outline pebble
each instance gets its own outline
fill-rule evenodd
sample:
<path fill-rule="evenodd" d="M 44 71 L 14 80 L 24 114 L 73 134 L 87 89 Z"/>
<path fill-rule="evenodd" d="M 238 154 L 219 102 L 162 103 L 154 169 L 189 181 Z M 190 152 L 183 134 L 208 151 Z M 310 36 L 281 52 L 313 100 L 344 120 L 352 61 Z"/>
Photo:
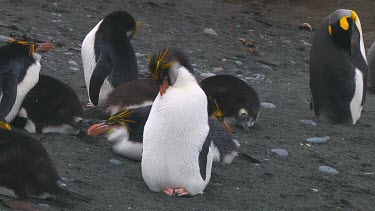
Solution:
<path fill-rule="evenodd" d="M 218 36 L 218 35 L 214 30 L 210 28 L 206 28 L 204 31 L 204 33 L 210 34 L 213 35 Z"/>
<path fill-rule="evenodd" d="M 72 28 L 68 28 L 69 31 L 72 32 L 75 30 Z"/>
<path fill-rule="evenodd" d="M 86 15 L 87 18 L 91 18 L 93 16 L 91 15 Z"/>
<path fill-rule="evenodd" d="M 315 121 L 306 119 L 302 119 L 304 120 L 300 120 L 301 123 L 307 125 L 316 126 L 317 124 Z"/>
<path fill-rule="evenodd" d="M 324 173 L 335 174 L 339 174 L 339 172 L 335 169 L 331 168 L 333 167 L 325 166 L 320 166 L 319 168 L 319 172 L 320 171 Z"/>
<path fill-rule="evenodd" d="M 275 105 L 271 103 L 270 103 L 265 102 L 261 103 L 261 107 L 262 105 L 263 107 L 268 109 L 269 107 L 269 109 L 276 108 L 276 106 Z"/>
<path fill-rule="evenodd" d="M 122 165 L 124 163 L 122 161 L 115 159 L 111 159 L 110 162 L 112 164 L 118 166 L 118 165 Z"/>
<path fill-rule="evenodd" d="M 193 67 L 198 67 L 198 65 L 194 63 L 190 65 Z"/>
<path fill-rule="evenodd" d="M 37 207 L 43 210 L 45 209 L 49 210 L 50 208 L 51 207 L 47 204 L 38 204 Z"/>
<path fill-rule="evenodd" d="M 74 67 L 70 67 L 70 70 L 75 71 L 79 71 L 79 68 Z"/>
<path fill-rule="evenodd" d="M 223 68 L 219 67 L 215 67 L 214 69 L 213 67 L 213 72 L 216 73 L 222 72 L 225 70 Z"/>
<path fill-rule="evenodd" d="M 78 64 L 76 62 L 71 60 L 72 61 L 70 61 L 67 63 L 74 66 L 78 66 Z"/>
<path fill-rule="evenodd" d="M 262 81 L 267 77 L 263 74 L 252 74 L 256 77 L 254 79 L 257 81 Z"/>
<path fill-rule="evenodd" d="M 318 192 L 318 189 L 310 189 L 314 192 Z"/>
<path fill-rule="evenodd" d="M 326 143 L 329 139 L 330 141 L 330 137 L 328 136 L 324 137 L 316 137 L 308 138 L 305 140 L 309 143 L 316 144 Z"/>
<path fill-rule="evenodd" d="M 261 65 L 261 67 L 262 67 L 269 70 L 273 70 L 272 67 L 271 67 L 267 65 L 263 65 L 265 64 Z"/>
<path fill-rule="evenodd" d="M 241 66 L 243 66 L 243 63 L 240 61 L 235 61 L 236 65 Z"/>
<path fill-rule="evenodd" d="M 51 20 L 52 23 L 60 23 L 62 21 L 60 20 Z"/>
<path fill-rule="evenodd" d="M 215 76 L 215 74 L 213 73 L 201 73 L 200 76 L 205 77 L 205 78 Z"/>
<path fill-rule="evenodd" d="M 70 52 L 66 52 L 63 54 L 68 55 L 72 55 L 74 53 Z"/>
<path fill-rule="evenodd" d="M 288 156 L 288 152 L 284 149 L 272 149 L 271 152 L 278 155 L 282 157 L 287 157 Z"/>
<path fill-rule="evenodd" d="M 143 54 L 137 53 L 135 53 L 136 57 L 141 57 L 142 55 Z"/>

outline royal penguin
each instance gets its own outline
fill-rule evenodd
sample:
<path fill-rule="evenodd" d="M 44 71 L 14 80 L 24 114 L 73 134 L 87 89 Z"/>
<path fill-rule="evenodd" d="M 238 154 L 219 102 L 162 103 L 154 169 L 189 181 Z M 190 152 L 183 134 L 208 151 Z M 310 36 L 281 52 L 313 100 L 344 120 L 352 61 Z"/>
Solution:
<path fill-rule="evenodd" d="M 143 179 L 147 185 L 152 191 L 157 192 L 163 191 L 170 196 L 196 195 L 202 193 L 210 180 L 213 157 L 212 151 L 210 147 L 209 130 L 207 107 L 207 98 L 194 76 L 186 67 L 182 66 L 177 57 L 174 57 L 168 49 L 165 49 L 152 55 L 149 59 L 149 68 L 150 74 L 159 85 L 159 93 L 154 102 L 151 109 L 150 114 L 145 125 L 143 137 L 143 148 L 141 166 Z"/>
<path fill-rule="evenodd" d="M 230 75 L 218 75 L 216 76 L 209 77 L 201 81 L 200 85 L 206 94 L 209 102 L 208 107 L 209 111 L 209 115 L 214 115 L 214 108 L 218 107 L 221 109 L 224 122 L 230 125 L 242 126 L 245 131 L 249 132 L 249 127 L 253 126 L 258 119 L 260 112 L 260 103 L 258 95 L 256 91 L 249 85 L 244 81 L 234 76 Z"/>
<path fill-rule="evenodd" d="M 30 90 L 23 101 L 21 108 L 13 124 L 23 128 L 30 133 L 50 133 L 50 132 L 66 134 L 78 134 L 80 131 L 80 126 L 83 120 L 84 114 L 83 107 L 77 95 L 71 87 L 64 83 L 50 76 L 44 75 L 40 75 L 38 83 Z"/>
<path fill-rule="evenodd" d="M 124 11 L 117 11 L 109 14 L 94 27 L 87 35 L 82 43 L 81 52 L 82 60 L 83 64 L 85 81 L 89 97 L 89 101 L 88 106 L 91 107 L 103 104 L 107 96 L 113 89 L 126 82 L 138 79 L 138 69 L 137 62 L 134 50 L 130 41 L 136 33 L 141 23 L 135 21 L 133 17 L 128 13 Z"/>
<path fill-rule="evenodd" d="M 311 50 L 309 69 L 310 73 L 310 88 L 312 96 L 312 102 L 311 104 L 317 118 L 322 121 L 334 123 L 348 123 L 355 124 L 360 117 L 362 109 L 366 99 L 367 79 L 368 68 L 365 53 L 362 30 L 360 20 L 357 14 L 351 10 L 338 9 L 324 19 L 315 32 Z"/>
<path fill-rule="evenodd" d="M 22 199 L 28 197 L 42 199 L 52 198 L 59 201 L 72 200 L 90 202 L 89 198 L 73 192 L 67 189 L 65 184 L 62 181 L 49 155 L 41 143 L 30 136 L 9 130 L 0 129 L 0 194 Z"/>
<path fill-rule="evenodd" d="M 54 47 L 48 43 L 43 43 L 35 46 L 34 43 L 23 41 L 18 41 L 10 38 L 5 45 L 0 47 L 0 83 L 1 87 L 0 100 L 0 121 L 3 122 L 10 123 L 17 115 L 23 100 L 29 91 L 35 86 L 39 79 L 41 52 L 45 52 L 50 50 Z"/>
<path fill-rule="evenodd" d="M 375 42 L 374 42 L 371 47 L 367 55 L 368 67 L 369 72 L 368 77 L 368 86 L 374 93 L 375 89 Z"/>
<path fill-rule="evenodd" d="M 105 122 L 93 125 L 88 130 L 88 136 L 104 136 L 109 142 L 113 143 L 113 150 L 122 156 L 135 160 L 141 160 L 142 154 L 143 133 L 145 124 L 149 116 L 151 109 L 151 105 L 132 109 L 125 109 L 120 111 L 112 116 L 107 120 Z M 230 164 L 237 155 L 240 144 L 232 138 L 231 134 L 223 127 L 217 119 L 209 117 L 208 121 L 210 130 L 209 137 L 211 141 L 211 146 L 213 154 L 214 162 L 226 164 Z"/>

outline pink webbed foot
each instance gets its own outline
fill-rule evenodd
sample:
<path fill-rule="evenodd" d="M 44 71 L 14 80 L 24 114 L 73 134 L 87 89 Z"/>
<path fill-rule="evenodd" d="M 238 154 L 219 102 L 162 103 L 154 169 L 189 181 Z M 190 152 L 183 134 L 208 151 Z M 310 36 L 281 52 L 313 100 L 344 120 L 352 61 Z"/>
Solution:
<path fill-rule="evenodd" d="M 89 101 L 86 105 L 87 108 L 92 108 L 96 106 L 92 103 L 90 102 Z"/>
<path fill-rule="evenodd" d="M 173 196 L 174 194 L 174 190 L 171 188 L 167 188 L 163 190 L 163 192 L 170 196 Z"/>
<path fill-rule="evenodd" d="M 185 190 L 187 189 L 182 188 L 178 188 L 174 189 L 170 188 L 167 188 L 163 190 L 163 192 L 170 196 L 176 196 L 178 197 L 191 195 Z"/>

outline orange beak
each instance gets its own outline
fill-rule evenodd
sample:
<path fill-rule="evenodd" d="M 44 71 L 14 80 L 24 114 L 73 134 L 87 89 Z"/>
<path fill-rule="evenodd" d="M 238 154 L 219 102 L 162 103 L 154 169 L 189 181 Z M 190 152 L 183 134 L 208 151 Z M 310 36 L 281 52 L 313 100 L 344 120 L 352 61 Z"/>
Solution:
<path fill-rule="evenodd" d="M 99 123 L 101 124 L 96 124 L 91 126 L 88 130 L 88 132 L 87 132 L 89 136 L 98 136 L 106 132 L 112 128 L 112 126 L 104 124 L 105 123 Z"/>
<path fill-rule="evenodd" d="M 36 51 L 42 52 L 46 52 L 51 50 L 55 47 L 50 43 L 46 42 L 45 43 L 41 43 L 36 49 Z"/>
<path fill-rule="evenodd" d="M 163 81 L 162 85 L 160 85 L 160 89 L 159 91 L 161 96 L 165 94 L 167 89 L 169 88 L 169 83 L 167 78 L 166 77 Z"/>
<path fill-rule="evenodd" d="M 224 121 L 222 121 L 222 123 L 224 127 L 224 129 L 225 127 L 230 134 L 232 133 L 232 130 L 230 126 Z"/>

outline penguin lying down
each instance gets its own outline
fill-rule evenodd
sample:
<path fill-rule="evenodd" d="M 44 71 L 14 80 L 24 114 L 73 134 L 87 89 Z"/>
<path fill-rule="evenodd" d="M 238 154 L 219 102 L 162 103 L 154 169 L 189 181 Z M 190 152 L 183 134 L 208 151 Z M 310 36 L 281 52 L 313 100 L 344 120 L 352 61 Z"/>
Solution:
<path fill-rule="evenodd" d="M 65 184 L 62 183 L 61 178 L 55 168 L 51 159 L 42 144 L 30 136 L 20 133 L 4 129 L 0 129 L 0 194 L 22 199 L 27 197 L 41 199 L 46 199 L 51 198 L 61 202 L 69 202 L 69 200 L 81 202 L 89 202 L 91 199 L 76 193 L 67 189 Z"/>
<path fill-rule="evenodd" d="M 95 136 L 103 135 L 107 140 L 114 144 L 113 149 L 115 152 L 125 157 L 135 160 L 141 160 L 142 156 L 142 147 L 144 127 L 150 113 L 151 106 L 147 106 L 145 107 L 137 108 L 135 109 L 123 110 L 110 117 L 106 122 L 93 125 L 88 130 L 88 135 Z M 240 144 L 235 140 L 232 137 L 222 125 L 219 121 L 213 118 L 209 117 L 208 122 L 210 130 L 211 147 L 213 151 L 213 157 L 215 162 L 220 162 L 226 164 L 230 164 L 237 155 Z"/>
<path fill-rule="evenodd" d="M 78 97 L 71 87 L 64 83 L 52 77 L 45 75 L 41 75 L 38 82 L 28 93 L 23 101 L 21 108 L 16 119 L 12 124 L 18 127 L 23 128 L 30 133 L 48 133 L 52 132 L 66 134 L 78 134 L 82 126 L 82 122 L 84 114 L 83 109 Z"/>

